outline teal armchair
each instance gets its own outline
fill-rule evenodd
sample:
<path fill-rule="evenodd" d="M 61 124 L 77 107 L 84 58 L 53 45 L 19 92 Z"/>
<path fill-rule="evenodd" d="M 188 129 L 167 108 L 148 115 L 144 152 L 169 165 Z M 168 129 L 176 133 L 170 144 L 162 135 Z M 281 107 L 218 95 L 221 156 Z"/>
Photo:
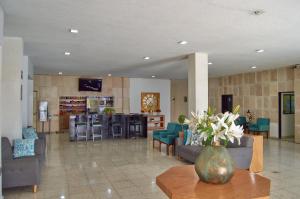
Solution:
<path fill-rule="evenodd" d="M 244 116 L 240 116 L 236 121 L 235 119 L 235 124 L 238 125 L 243 126 L 244 130 L 246 128 L 247 124 L 246 117 Z"/>
<path fill-rule="evenodd" d="M 161 145 L 162 143 L 167 145 L 167 155 L 169 155 L 169 146 L 173 146 L 173 151 L 174 153 L 175 144 L 174 146 L 175 140 L 179 135 L 179 131 L 181 131 L 181 125 L 180 125 L 177 123 L 168 123 L 167 128 L 166 130 L 159 130 L 153 131 L 153 148 L 154 146 L 154 142 L 157 141 L 159 142 L 159 149 L 161 152 Z M 184 128 L 187 128 L 187 126 L 184 126 Z"/>
<path fill-rule="evenodd" d="M 269 135 L 270 127 L 270 119 L 266 118 L 258 118 L 256 123 L 254 124 L 250 124 L 249 128 L 249 132 L 260 133 L 266 133 L 268 139 Z"/>

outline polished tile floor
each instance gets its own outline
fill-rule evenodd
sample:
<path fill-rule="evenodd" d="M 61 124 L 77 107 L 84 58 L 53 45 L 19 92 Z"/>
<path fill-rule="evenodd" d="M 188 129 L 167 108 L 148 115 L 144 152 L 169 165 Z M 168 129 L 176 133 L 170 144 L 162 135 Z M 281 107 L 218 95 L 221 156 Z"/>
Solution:
<path fill-rule="evenodd" d="M 155 184 L 155 177 L 172 166 L 186 164 L 170 156 L 166 156 L 165 153 L 159 153 L 157 149 L 152 150 L 152 142 L 146 139 L 128 140 L 105 140 L 94 142 L 69 142 L 66 134 L 53 134 L 48 137 L 47 159 L 42 174 L 42 181 L 37 193 L 31 193 L 31 187 L 4 190 L 4 199 L 113 199 L 168 199 Z M 272 180 L 271 191 L 271 198 L 281 199 L 294 198 L 300 198 L 300 145 L 288 142 L 269 139 L 265 141 L 264 160 L 265 166 L 265 171 L 261 174 L 268 177 Z"/>

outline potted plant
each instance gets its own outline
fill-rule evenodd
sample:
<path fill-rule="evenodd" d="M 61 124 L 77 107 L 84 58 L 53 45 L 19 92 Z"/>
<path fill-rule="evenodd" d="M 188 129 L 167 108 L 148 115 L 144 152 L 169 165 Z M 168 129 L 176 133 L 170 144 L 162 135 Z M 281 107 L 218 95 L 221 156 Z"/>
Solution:
<path fill-rule="evenodd" d="M 178 122 L 181 126 L 181 131 L 179 132 L 179 136 L 183 141 L 184 135 L 184 130 L 183 126 L 185 122 L 186 116 L 182 114 L 181 113 L 178 117 Z"/>
<path fill-rule="evenodd" d="M 115 109 L 111 107 L 105 107 L 103 111 L 103 113 L 110 116 L 114 113 L 115 113 Z"/>
<path fill-rule="evenodd" d="M 234 167 L 233 162 L 226 148 L 225 148 L 228 142 L 234 143 L 235 139 L 240 143 L 240 139 L 243 135 L 243 127 L 235 124 L 235 120 L 239 117 L 239 106 L 237 106 L 232 113 L 228 112 L 216 114 L 214 114 L 214 111 L 210 108 L 202 114 L 198 114 L 192 113 L 192 117 L 188 120 L 187 118 L 184 123 L 188 124 L 193 134 L 193 139 L 198 138 L 197 142 L 201 145 L 204 146 L 201 152 L 197 158 L 195 162 L 195 168 L 196 172 L 200 178 L 200 180 L 209 183 L 219 184 L 223 184 L 229 181 L 233 175 L 234 171 Z"/>

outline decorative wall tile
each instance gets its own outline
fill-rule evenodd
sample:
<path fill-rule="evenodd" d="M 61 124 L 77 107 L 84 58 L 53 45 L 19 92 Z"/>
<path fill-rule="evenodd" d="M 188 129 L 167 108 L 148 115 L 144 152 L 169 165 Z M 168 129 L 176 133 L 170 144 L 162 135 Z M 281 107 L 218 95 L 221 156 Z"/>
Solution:
<path fill-rule="evenodd" d="M 210 101 L 217 105 L 217 111 L 221 111 L 221 94 L 234 94 L 234 105 L 239 104 L 241 105 L 241 113 L 245 114 L 248 109 L 256 114 L 256 118 L 259 117 L 265 117 L 270 118 L 272 123 L 278 123 L 278 92 L 289 91 L 295 91 L 295 99 L 296 115 L 295 124 L 298 125 L 299 133 L 299 144 L 300 142 L 300 125 L 298 117 L 300 117 L 300 69 L 294 71 L 294 70 L 289 67 L 283 67 L 285 68 L 272 69 L 272 70 L 248 73 L 225 77 L 214 78 L 215 85 L 219 85 L 217 95 L 211 96 L 212 92 L 210 94 Z M 240 79 L 241 84 L 236 85 Z M 229 85 L 230 81 L 232 82 L 233 86 Z M 223 81 L 223 84 L 219 83 Z"/>
<path fill-rule="evenodd" d="M 277 70 L 271 70 L 270 72 L 271 76 L 270 74 L 271 81 L 277 81 L 278 77 L 277 79 Z"/>

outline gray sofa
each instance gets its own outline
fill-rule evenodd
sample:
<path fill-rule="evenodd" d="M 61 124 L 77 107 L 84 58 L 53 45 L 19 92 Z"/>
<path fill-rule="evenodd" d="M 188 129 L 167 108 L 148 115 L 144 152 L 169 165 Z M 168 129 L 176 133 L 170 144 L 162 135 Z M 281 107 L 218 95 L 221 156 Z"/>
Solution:
<path fill-rule="evenodd" d="M 7 188 L 23 186 L 33 186 L 33 191 L 36 191 L 37 187 L 40 183 L 41 173 L 42 166 L 45 159 L 46 138 L 45 135 L 39 135 L 39 139 L 35 140 L 35 154 L 37 155 L 31 157 L 13 158 L 13 148 L 8 138 L 4 137 L 1 138 L 2 158 L 2 187 Z"/>
<path fill-rule="evenodd" d="M 233 143 L 229 142 L 226 148 L 231 156 L 235 164 L 236 168 L 243 169 L 249 169 L 251 164 L 253 147 L 253 138 L 247 136 L 243 136 L 241 139 L 241 143 L 239 146 L 236 140 L 235 143 Z M 180 144 L 180 141 L 177 141 L 178 144 L 176 146 L 176 152 L 177 156 L 191 163 L 194 163 L 196 159 L 201 152 L 203 146 L 198 146 L 184 145 Z"/>

